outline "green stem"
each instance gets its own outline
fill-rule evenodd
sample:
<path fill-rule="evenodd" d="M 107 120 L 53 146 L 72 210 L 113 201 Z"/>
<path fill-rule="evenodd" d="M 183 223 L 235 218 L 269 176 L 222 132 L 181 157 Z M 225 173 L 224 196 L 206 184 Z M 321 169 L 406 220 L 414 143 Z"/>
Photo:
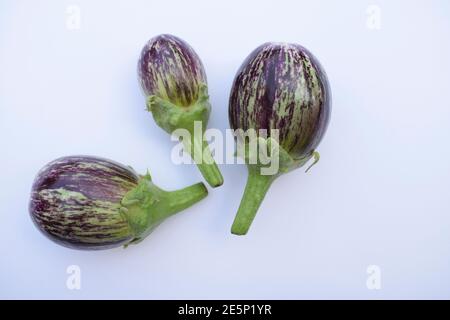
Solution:
<path fill-rule="evenodd" d="M 156 220 L 164 219 L 172 215 L 189 207 L 198 202 L 207 196 L 208 192 L 204 184 L 200 182 L 190 186 L 184 188 L 179 190 L 166 192 L 164 196 L 164 200 L 167 204 L 167 210 L 155 216 Z"/>
<path fill-rule="evenodd" d="M 243 197 L 242 199 L 231 229 L 231 233 L 238 235 L 245 235 L 248 231 L 265 196 L 271 184 L 277 176 L 273 175 L 261 175 L 258 167 L 249 166 L 248 167 L 249 174 Z"/>
<path fill-rule="evenodd" d="M 196 135 L 192 134 L 192 141 L 188 141 L 189 143 L 188 145 L 185 140 L 185 148 L 189 153 L 193 159 L 202 175 L 211 187 L 217 187 L 222 185 L 224 180 L 220 171 L 212 156 L 207 142 L 202 138 L 198 138 Z"/>
<path fill-rule="evenodd" d="M 148 174 L 141 178 L 137 186 L 128 192 L 121 201 L 120 211 L 129 224 L 134 236 L 132 243 L 137 243 L 143 239 L 152 232 L 152 230 L 168 217 L 178 212 L 191 206 L 206 197 L 208 193 L 207 189 L 203 183 L 198 183 L 176 191 L 166 191 L 161 189 L 152 183 L 150 175 Z"/>

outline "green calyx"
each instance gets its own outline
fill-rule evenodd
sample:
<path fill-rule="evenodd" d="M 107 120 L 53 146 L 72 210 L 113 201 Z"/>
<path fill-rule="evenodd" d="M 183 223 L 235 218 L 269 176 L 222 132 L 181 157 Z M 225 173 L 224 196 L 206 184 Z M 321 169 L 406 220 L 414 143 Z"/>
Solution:
<path fill-rule="evenodd" d="M 171 134 L 177 129 L 185 129 L 192 133 L 194 129 L 194 122 L 199 121 L 202 123 L 203 129 L 206 128 L 208 121 L 211 108 L 207 91 L 207 85 L 201 84 L 199 91 L 199 98 L 195 103 L 189 106 L 179 106 L 169 101 L 154 95 L 149 96 L 147 99 L 147 110 L 151 112 L 157 124 L 168 133 Z"/>
<path fill-rule="evenodd" d="M 153 183 L 148 173 L 144 176 L 142 176 L 135 188 L 126 193 L 121 202 L 120 213 L 127 221 L 133 233 L 134 239 L 129 243 L 137 243 L 141 241 L 153 231 L 153 229 L 168 217 L 178 212 L 191 206 L 206 197 L 208 192 L 203 183 L 198 183 L 176 191 L 166 191 L 159 188 Z"/>
<path fill-rule="evenodd" d="M 163 129 L 170 134 L 174 133 L 177 134 L 176 130 L 181 129 L 187 130 L 190 136 L 189 139 L 183 139 L 184 148 L 191 156 L 194 160 L 206 181 L 214 188 L 223 184 L 223 178 L 212 156 L 207 143 L 202 137 L 207 125 L 211 108 L 206 84 L 201 84 L 197 101 L 193 104 L 189 106 L 179 106 L 169 101 L 154 95 L 149 96 L 147 100 L 147 108 L 152 114 L 157 124 Z M 199 126 L 200 132 L 196 133 L 196 126 Z"/>
<path fill-rule="evenodd" d="M 254 137 L 253 144 L 246 141 L 245 143 L 239 142 L 236 155 L 243 158 L 246 164 L 260 169 L 262 175 L 271 175 L 278 176 L 303 166 L 313 157 L 317 160 L 311 165 L 307 170 L 318 161 L 318 153 L 314 151 L 304 157 L 296 158 L 290 155 L 277 141 L 277 140 L 270 137 L 266 138 L 262 137 Z"/>
<path fill-rule="evenodd" d="M 285 150 L 279 145 L 275 139 L 259 137 L 256 140 L 258 144 L 252 146 L 248 143 L 241 144 L 243 154 L 237 154 L 245 160 L 248 170 L 248 178 L 244 193 L 237 213 L 234 220 L 231 230 L 232 233 L 238 235 L 245 235 L 248 231 L 264 198 L 272 183 L 278 176 L 303 166 L 313 157 L 315 162 L 305 171 L 307 171 L 319 160 L 319 154 L 314 151 L 302 158 L 294 158 Z"/>

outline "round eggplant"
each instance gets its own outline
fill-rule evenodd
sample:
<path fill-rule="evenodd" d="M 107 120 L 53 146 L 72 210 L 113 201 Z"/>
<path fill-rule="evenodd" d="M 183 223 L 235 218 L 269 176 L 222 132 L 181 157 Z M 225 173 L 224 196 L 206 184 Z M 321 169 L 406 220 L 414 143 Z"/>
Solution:
<path fill-rule="evenodd" d="M 167 217 L 188 207 L 204 198 L 208 193 L 202 182 L 177 191 L 164 191 L 153 184 L 149 173 L 141 177 L 132 169 L 110 160 L 89 156 L 71 156 L 58 159 L 48 164 L 40 170 L 33 184 L 29 206 L 30 215 L 36 226 L 50 239 L 64 246 L 72 248 L 94 250 L 111 248 L 138 242 L 142 240 L 160 223 Z"/>
<path fill-rule="evenodd" d="M 212 156 L 207 143 L 203 138 L 203 134 L 208 122 L 211 108 L 209 100 L 206 76 L 203 65 L 198 55 L 186 42 L 175 36 L 164 34 L 150 39 L 142 50 L 138 64 L 138 74 L 141 87 L 147 99 L 147 109 L 151 112 L 156 123 L 169 134 L 176 133 L 176 129 L 186 129 L 191 137 L 183 140 L 184 148 L 193 158 L 206 181 L 214 188 L 223 184 L 223 178 Z"/>
<path fill-rule="evenodd" d="M 244 155 L 249 172 L 249 177 L 240 206 L 232 227 L 232 233 L 240 235 L 246 234 L 267 191 L 276 177 L 293 169 L 301 167 L 313 157 L 317 163 L 319 156 L 315 150 L 325 133 L 329 122 L 331 110 L 331 90 L 324 70 L 315 56 L 302 46 L 296 44 L 280 43 L 266 43 L 254 50 L 246 59 L 238 71 L 232 87 L 229 103 L 229 116 L 230 126 L 235 130 L 246 133 L 252 129 L 260 146 L 266 147 L 277 156 L 279 163 L 279 171 L 269 174 L 261 174 L 261 168 L 266 166 L 256 154 L 252 154 L 245 136 L 236 135 L 238 143 L 243 144 L 246 151 Z M 248 159 L 257 159 L 254 163 Z"/>

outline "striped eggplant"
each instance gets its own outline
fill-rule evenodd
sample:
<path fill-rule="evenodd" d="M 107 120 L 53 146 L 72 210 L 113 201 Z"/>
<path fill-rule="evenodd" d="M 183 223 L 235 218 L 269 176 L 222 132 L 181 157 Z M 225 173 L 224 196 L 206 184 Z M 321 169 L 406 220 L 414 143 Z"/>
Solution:
<path fill-rule="evenodd" d="M 33 184 L 29 206 L 30 215 L 36 226 L 53 241 L 70 248 L 91 250 L 106 249 L 140 242 L 158 225 L 166 218 L 192 205 L 207 196 L 207 191 L 202 182 L 177 191 L 164 191 L 153 184 L 149 173 L 143 176 L 139 175 L 132 169 L 110 160 L 89 156 L 71 156 L 57 159 L 40 170 Z"/>
<path fill-rule="evenodd" d="M 265 146 L 276 155 L 279 163 L 279 171 L 269 174 L 263 174 L 261 169 L 267 164 L 262 164 L 257 155 L 252 154 L 244 135 L 236 135 L 238 144 L 244 145 L 244 158 L 247 164 L 249 175 L 244 194 L 232 227 L 232 233 L 240 235 L 246 234 L 267 191 L 276 177 L 291 170 L 301 167 L 312 158 L 317 162 L 320 157 L 315 150 L 325 133 L 331 113 L 331 93 L 327 77 L 318 60 L 305 48 L 297 44 L 275 43 L 266 43 L 254 50 L 246 59 L 238 71 L 232 87 L 229 103 L 229 114 L 230 126 L 235 130 L 240 129 L 245 133 L 252 129 L 260 146 Z M 251 163 L 248 159 L 258 159 Z"/>
<path fill-rule="evenodd" d="M 171 135 L 177 129 L 188 130 L 191 139 L 182 139 L 186 151 L 191 155 L 205 179 L 211 186 L 216 187 L 223 184 L 223 178 L 212 156 L 207 143 L 203 138 L 203 133 L 207 125 L 211 108 L 209 100 L 206 75 L 201 60 L 192 48 L 181 39 L 171 35 L 160 35 L 149 40 L 142 50 L 138 64 L 138 74 L 140 83 L 147 100 L 147 108 L 152 114 L 154 119 L 159 126 Z M 194 130 L 196 124 L 199 130 Z"/>

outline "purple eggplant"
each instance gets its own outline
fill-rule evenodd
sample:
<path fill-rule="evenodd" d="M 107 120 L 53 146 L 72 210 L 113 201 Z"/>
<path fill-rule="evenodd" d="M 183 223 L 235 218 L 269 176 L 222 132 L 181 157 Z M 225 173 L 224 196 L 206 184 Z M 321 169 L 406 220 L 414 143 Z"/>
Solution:
<path fill-rule="evenodd" d="M 48 164 L 40 170 L 33 184 L 29 206 L 30 215 L 36 226 L 50 239 L 64 246 L 77 249 L 95 250 L 111 248 L 140 242 L 158 225 L 166 218 L 190 206 L 207 196 L 207 190 L 202 182 L 177 191 L 164 191 L 153 184 L 149 173 L 143 176 L 139 175 L 132 169 L 110 160 L 89 156 L 71 156 L 58 159 Z"/>
<path fill-rule="evenodd" d="M 192 48 L 181 39 L 171 35 L 160 35 L 149 40 L 142 50 L 138 65 L 139 82 L 147 99 L 147 108 L 152 114 L 154 119 L 159 126 L 170 134 L 179 129 L 186 129 L 190 135 L 190 139 L 183 140 L 184 147 L 194 160 L 205 179 L 211 186 L 216 187 L 223 184 L 223 178 L 212 156 L 207 143 L 202 137 L 207 125 L 211 108 L 209 100 L 206 75 L 201 60 Z M 200 130 L 199 134 L 195 134 L 195 123 Z"/>
<path fill-rule="evenodd" d="M 313 54 L 300 45 L 283 43 L 266 43 L 254 50 L 246 59 L 238 71 L 232 87 L 229 103 L 229 114 L 230 126 L 235 130 L 241 129 L 244 133 L 253 128 L 259 143 L 271 150 L 277 150 L 275 154 L 279 162 L 279 171 L 269 174 L 262 174 L 261 169 L 268 165 L 260 163 L 258 155 L 251 154 L 246 137 L 237 135 L 238 143 L 243 144 L 246 151 L 244 158 L 247 164 L 249 175 L 243 197 L 232 227 L 232 233 L 240 235 L 246 234 L 267 191 L 274 180 L 282 174 L 302 166 L 312 158 L 318 161 L 318 154 L 315 150 L 323 137 L 328 126 L 331 110 L 331 92 L 326 74 L 319 62 Z M 258 159 L 252 162 L 248 159 Z"/>

